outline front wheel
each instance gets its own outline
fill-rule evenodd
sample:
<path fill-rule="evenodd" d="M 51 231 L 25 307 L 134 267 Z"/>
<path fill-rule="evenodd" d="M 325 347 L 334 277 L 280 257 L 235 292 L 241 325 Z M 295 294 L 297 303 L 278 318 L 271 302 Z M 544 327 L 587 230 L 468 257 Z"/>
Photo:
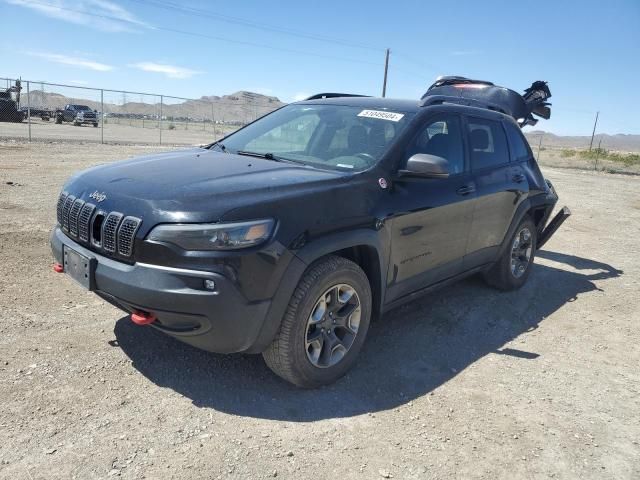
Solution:
<path fill-rule="evenodd" d="M 304 275 L 293 294 L 286 311 L 279 331 L 272 343 L 263 354 L 266 363 L 277 375 L 298 386 L 310 388 L 332 383 L 344 375 L 353 365 L 365 339 L 370 322 L 372 301 L 371 290 L 367 276 L 357 264 L 342 257 L 328 256 L 313 264 Z"/>
<path fill-rule="evenodd" d="M 501 257 L 484 276 L 488 284 L 501 290 L 514 290 L 519 288 L 526 283 L 531 271 L 534 259 L 537 239 L 537 233 L 536 226 L 528 215 L 520 223 L 513 234 L 507 247 Z"/>

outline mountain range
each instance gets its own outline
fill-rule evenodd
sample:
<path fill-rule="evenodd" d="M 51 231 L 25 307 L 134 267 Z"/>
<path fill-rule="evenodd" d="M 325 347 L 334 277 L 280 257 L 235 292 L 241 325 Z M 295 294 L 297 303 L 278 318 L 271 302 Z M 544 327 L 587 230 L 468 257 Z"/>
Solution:
<path fill-rule="evenodd" d="M 209 120 L 213 119 L 230 123 L 246 123 L 284 105 L 277 97 L 269 96 L 247 91 L 239 91 L 229 95 L 219 96 L 204 96 L 199 99 L 187 100 L 164 97 L 162 103 L 162 117 L 187 118 L 196 121 Z M 104 92 L 104 102 L 101 104 L 99 91 L 85 90 L 82 96 L 72 97 L 59 93 L 40 90 L 32 90 L 28 96 L 23 92 L 21 99 L 21 106 L 25 107 L 28 103 L 35 108 L 55 109 L 62 108 L 67 104 L 82 104 L 98 111 L 102 111 L 106 114 L 159 116 L 161 109 L 160 96 Z"/>

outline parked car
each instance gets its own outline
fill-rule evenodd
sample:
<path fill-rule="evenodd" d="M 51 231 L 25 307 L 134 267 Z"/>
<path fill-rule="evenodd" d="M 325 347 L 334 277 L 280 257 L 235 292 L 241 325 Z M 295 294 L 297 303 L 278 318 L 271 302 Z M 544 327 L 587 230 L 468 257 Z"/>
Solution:
<path fill-rule="evenodd" d="M 73 125 L 78 126 L 85 124 L 90 124 L 98 128 L 98 118 L 97 111 L 90 109 L 87 105 L 68 104 L 62 109 L 57 109 L 54 113 L 55 123 L 60 124 L 64 122 L 73 122 Z"/>
<path fill-rule="evenodd" d="M 372 319 L 425 293 L 472 274 L 482 274 L 489 284 L 504 291 L 522 287 L 531 274 L 535 254 L 571 213 L 566 207 L 548 222 L 558 198 L 552 184 L 544 178 L 516 120 L 522 125 L 535 123 L 534 115 L 549 118 L 549 90 L 544 82 L 536 82 L 522 95 L 490 83 L 448 76 L 432 86 L 420 101 L 323 94 L 282 108 L 206 147 L 165 153 L 96 167 L 74 176 L 64 187 L 57 205 L 58 222 L 50 236 L 56 271 L 65 272 L 82 285 L 130 314 L 134 323 L 149 325 L 191 345 L 214 352 L 262 353 L 268 366 L 282 378 L 306 388 L 334 382 L 354 365 Z"/>

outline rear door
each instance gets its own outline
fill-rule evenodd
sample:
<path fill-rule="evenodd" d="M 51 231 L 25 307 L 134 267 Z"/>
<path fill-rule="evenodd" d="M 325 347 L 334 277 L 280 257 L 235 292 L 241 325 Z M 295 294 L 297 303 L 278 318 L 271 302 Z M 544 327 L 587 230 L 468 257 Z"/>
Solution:
<path fill-rule="evenodd" d="M 515 183 L 514 188 L 518 188 L 521 193 L 520 201 L 529 196 L 530 191 L 536 189 L 535 181 L 530 184 L 529 181 L 542 177 L 532 152 L 520 129 L 514 121 L 505 120 L 504 125 L 507 135 L 511 159 L 512 171 L 512 181 Z M 538 187 L 544 189 L 544 185 Z"/>
<path fill-rule="evenodd" d="M 462 269 L 473 206 L 474 193 L 466 159 L 466 152 L 463 136 L 463 122 L 459 115 L 451 113 L 439 113 L 428 118 L 406 151 L 403 166 L 410 156 L 417 153 L 426 153 L 443 157 L 448 161 L 450 174 L 448 178 L 413 178 L 396 181 L 391 192 L 392 207 L 394 212 L 390 225 L 392 233 L 389 275 L 386 301 L 390 302 L 396 299 L 459 273 Z"/>
<path fill-rule="evenodd" d="M 470 269 L 480 265 L 494 261 L 517 208 L 519 204 L 525 196 L 526 180 L 522 167 L 515 163 L 510 162 L 509 146 L 502 121 L 497 117 L 493 119 L 484 117 L 466 116 L 466 130 L 468 138 L 471 168 L 476 187 L 477 197 L 474 207 L 465 260 L 465 269 Z"/>

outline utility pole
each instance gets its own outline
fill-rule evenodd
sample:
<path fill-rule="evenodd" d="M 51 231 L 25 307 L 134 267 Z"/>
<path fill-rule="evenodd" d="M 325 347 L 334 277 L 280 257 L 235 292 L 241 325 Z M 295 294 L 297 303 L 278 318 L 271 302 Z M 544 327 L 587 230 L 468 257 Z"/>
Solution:
<path fill-rule="evenodd" d="M 595 160 L 594 170 L 597 170 L 598 159 L 601 151 L 601 148 L 602 138 L 601 138 L 598 145 L 597 154 Z"/>
<path fill-rule="evenodd" d="M 590 152 L 592 149 L 592 147 L 595 133 L 598 119 L 599 114 L 599 110 L 596 114 L 596 116 L 592 133 L 592 135 L 589 150 Z"/>
<path fill-rule="evenodd" d="M 540 155 L 542 143 L 543 135 L 545 134 L 541 134 L 540 136 L 538 148 L 537 161 L 539 164 L 540 160 Z"/>
<path fill-rule="evenodd" d="M 386 50 L 385 59 L 384 78 L 383 82 L 382 95 L 383 99 L 386 95 L 387 82 L 388 70 L 389 61 L 390 49 L 387 48 Z"/>
<path fill-rule="evenodd" d="M 104 111 L 104 91 L 105 90 L 101 89 L 101 98 L 100 102 L 101 106 L 100 116 L 101 134 L 101 143 L 104 144 L 104 120 L 105 116 Z"/>

